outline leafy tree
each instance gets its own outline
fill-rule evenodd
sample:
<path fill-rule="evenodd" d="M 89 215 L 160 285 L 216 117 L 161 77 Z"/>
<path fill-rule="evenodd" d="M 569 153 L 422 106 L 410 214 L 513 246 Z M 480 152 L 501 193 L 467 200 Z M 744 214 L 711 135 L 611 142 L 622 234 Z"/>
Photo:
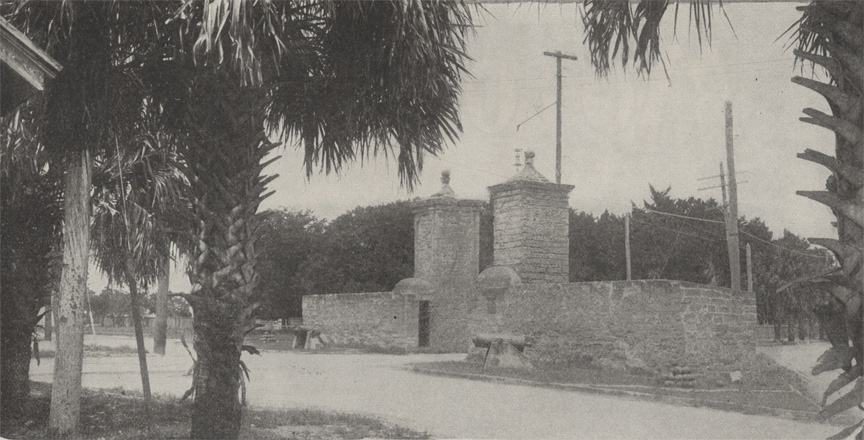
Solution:
<path fill-rule="evenodd" d="M 801 19 L 792 24 L 796 60 L 812 63 L 814 77 L 817 70 L 827 73 L 828 83 L 798 76 L 791 80 L 818 93 L 827 100 L 831 115 L 808 107 L 802 121 L 827 128 L 835 132 L 834 157 L 809 148 L 798 157 L 818 163 L 832 170 L 824 191 L 801 191 L 797 193 L 829 206 L 837 216 L 838 239 L 809 239 L 810 243 L 826 247 L 832 251 L 842 268 L 817 280 L 832 294 L 837 317 L 830 319 L 845 324 L 830 326 L 838 332 L 832 340 L 832 348 L 821 357 L 815 371 L 845 370 L 826 390 L 824 404 L 828 396 L 854 382 L 854 389 L 825 408 L 821 414 L 827 417 L 861 404 L 864 393 L 864 292 L 864 199 L 860 196 L 864 183 L 864 128 L 861 123 L 864 82 L 864 25 L 864 2 L 816 0 L 798 8 L 802 13 Z M 659 26 L 668 6 L 668 2 L 641 1 L 635 6 L 626 1 L 586 0 L 583 20 L 592 63 L 600 74 L 606 74 L 617 56 L 625 67 L 632 61 L 639 72 L 649 73 L 657 61 L 662 61 Z M 702 35 L 710 37 L 712 7 L 705 1 L 693 1 L 690 6 L 691 16 L 701 43 Z M 838 435 L 864 438 L 864 420 Z"/>
<path fill-rule="evenodd" d="M 685 218 L 689 217 L 723 223 L 723 212 L 714 199 L 705 201 L 696 198 L 674 199 L 669 195 L 671 188 L 659 192 L 652 186 L 650 190 L 652 200 L 643 202 L 644 208 L 633 208 L 631 228 L 631 253 L 634 278 L 650 279 L 655 278 L 680 280 L 713 285 L 729 285 L 729 279 L 725 240 L 721 225 Z M 672 214 L 673 216 L 658 214 L 658 212 Z"/>
<path fill-rule="evenodd" d="M 413 276 L 414 243 L 413 216 L 410 202 L 402 201 L 378 206 L 358 207 L 338 217 L 328 224 L 325 236 L 326 262 L 335 269 L 336 276 L 330 279 L 325 291 L 334 292 L 377 292 L 391 290 L 400 280 Z"/>
<path fill-rule="evenodd" d="M 50 304 L 51 293 L 56 287 L 59 265 L 57 251 L 61 238 L 61 219 L 60 184 L 62 177 L 57 167 L 51 165 L 50 157 L 32 135 L 32 108 L 25 106 L 3 121 L 0 136 L 0 241 L 2 247 L 0 254 L 0 305 L 0 410 L 3 420 L 18 415 L 24 401 L 29 394 L 29 370 L 31 354 L 31 343 L 38 320 L 40 308 Z"/>
<path fill-rule="evenodd" d="M 626 279 L 626 268 L 624 242 L 624 219 L 607 211 L 595 218 L 591 213 L 577 212 L 570 209 L 569 236 L 570 247 L 569 256 L 570 282 L 586 281 L 617 280 Z"/>
<path fill-rule="evenodd" d="M 300 277 L 300 268 L 303 263 L 315 257 L 324 250 L 323 241 L 325 223 L 308 211 L 275 210 L 266 212 L 259 228 L 261 246 L 259 246 L 260 258 L 256 268 L 261 277 L 258 291 L 263 305 L 256 316 L 263 319 L 277 319 L 301 316 L 302 294 L 311 293 L 306 290 L 308 282 Z"/>

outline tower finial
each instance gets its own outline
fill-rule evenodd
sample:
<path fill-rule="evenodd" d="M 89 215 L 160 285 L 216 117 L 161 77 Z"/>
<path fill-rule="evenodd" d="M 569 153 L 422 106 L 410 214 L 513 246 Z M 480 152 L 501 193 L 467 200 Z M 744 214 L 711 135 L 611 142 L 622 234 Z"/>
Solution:
<path fill-rule="evenodd" d="M 431 196 L 433 198 L 447 197 L 451 198 L 455 198 L 456 195 L 449 185 L 450 179 L 450 169 L 446 169 L 442 171 L 440 180 L 442 184 L 441 190 Z"/>
<path fill-rule="evenodd" d="M 525 163 L 526 166 L 531 165 L 533 165 L 533 161 L 535 156 L 535 152 L 528 150 L 530 151 L 525 151 L 524 155 Z"/>

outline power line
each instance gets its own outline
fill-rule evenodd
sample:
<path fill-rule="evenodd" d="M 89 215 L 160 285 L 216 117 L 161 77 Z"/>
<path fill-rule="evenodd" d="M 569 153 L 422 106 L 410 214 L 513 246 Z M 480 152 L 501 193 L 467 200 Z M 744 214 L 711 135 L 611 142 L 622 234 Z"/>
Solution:
<path fill-rule="evenodd" d="M 633 217 L 632 221 L 643 224 L 645 225 L 662 229 L 678 234 L 685 235 L 709 241 L 722 242 L 722 240 L 719 240 L 705 237 L 676 230 L 659 225 L 653 224 L 646 222 L 641 221 L 634 218 Z"/>
<path fill-rule="evenodd" d="M 749 236 L 754 239 L 765 244 L 775 247 L 779 249 L 802 255 L 814 258 L 824 259 L 824 255 L 818 255 L 801 251 L 796 250 L 781 246 L 755 236 L 740 229 L 739 232 Z"/>
<path fill-rule="evenodd" d="M 555 101 L 547 106 L 540 110 L 535 113 L 523 121 L 516 125 L 516 131 L 519 131 L 519 128 L 524 124 L 535 117 L 542 113 L 557 103 Z"/>
<path fill-rule="evenodd" d="M 432 156 L 433 158 L 462 168 L 479 172 L 505 179 L 508 179 L 509 177 L 481 169 L 471 167 L 436 156 Z"/>
<path fill-rule="evenodd" d="M 692 217 L 688 216 L 675 214 L 659 211 L 654 210 L 647 208 L 643 208 L 646 212 L 682 218 L 700 221 L 713 223 L 724 224 L 724 222 L 722 221 L 713 220 L 701 218 Z"/>
<path fill-rule="evenodd" d="M 815 258 L 824 258 L 824 256 L 800 251 L 782 246 L 776 244 L 758 237 L 743 230 L 739 229 L 739 233 L 744 234 L 755 240 L 782 250 L 785 250 L 790 252 Z M 646 212 L 687 219 L 713 223 L 724 224 L 724 222 L 713 220 L 693 217 L 675 214 L 643 208 Z M 646 224 L 662 228 L 662 226 L 650 224 L 651 223 L 639 222 Z M 739 245 L 739 249 L 744 249 L 744 247 Z M 705 237 L 697 237 L 701 239 Z M 713 240 L 717 242 L 721 240 Z M 640 222 L 634 219 L 633 221 Z"/>

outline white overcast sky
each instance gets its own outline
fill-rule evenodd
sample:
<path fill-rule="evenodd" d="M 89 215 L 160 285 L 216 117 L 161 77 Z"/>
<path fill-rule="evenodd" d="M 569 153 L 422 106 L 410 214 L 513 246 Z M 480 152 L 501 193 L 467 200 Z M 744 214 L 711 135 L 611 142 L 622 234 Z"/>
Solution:
<path fill-rule="evenodd" d="M 688 7 L 681 5 L 677 38 L 673 39 L 674 6 L 669 8 L 662 33 L 662 47 L 668 57 L 669 82 L 659 68 L 647 79 L 638 77 L 631 68 L 625 73 L 619 63 L 606 79 L 595 77 L 583 39 L 580 5 L 489 4 L 469 45 L 471 78 L 464 79 L 460 108 L 464 134 L 438 158 L 427 157 L 419 185 L 412 195 L 400 187 L 395 162 L 382 157 L 343 169 L 340 175 L 315 174 L 308 181 L 302 168 L 302 153 L 293 149 L 280 151 L 282 158 L 265 171 L 281 175 L 270 186 L 277 192 L 264 203 L 263 209 L 284 207 L 311 211 L 329 220 L 357 206 L 378 204 L 435 193 L 440 188 L 439 175 L 444 168 L 452 171 L 451 187 L 462 198 L 488 199 L 486 188 L 514 174 L 515 148 L 534 150 L 537 170 L 554 181 L 555 113 L 554 105 L 516 130 L 516 125 L 555 101 L 555 60 L 542 52 L 559 50 L 579 57 L 578 61 L 563 61 L 563 183 L 576 185 L 570 196 L 570 207 L 599 215 L 606 210 L 620 215 L 649 197 L 649 183 L 662 190 L 671 185 L 673 197 L 720 198 L 720 190 L 696 191 L 699 187 L 719 185 L 719 180 L 701 181 L 697 179 L 718 174 L 719 162 L 726 161 L 724 130 L 724 100 L 733 101 L 736 167 L 744 184 L 739 185 L 739 215 L 762 218 L 777 237 L 786 229 L 805 237 L 835 237 L 830 210 L 795 194 L 796 190 L 822 190 L 829 171 L 794 156 L 808 147 L 833 155 L 833 133 L 798 121 L 802 108 L 813 107 L 830 113 L 822 97 L 791 83 L 794 59 L 786 36 L 774 42 L 800 15 L 795 3 L 727 4 L 726 9 L 738 38 L 715 8 L 712 44 L 699 46 L 695 31 L 688 31 Z M 179 271 L 171 279 L 172 291 L 188 290 L 189 283 Z M 104 279 L 91 271 L 91 288 L 98 292 L 105 284 Z"/>

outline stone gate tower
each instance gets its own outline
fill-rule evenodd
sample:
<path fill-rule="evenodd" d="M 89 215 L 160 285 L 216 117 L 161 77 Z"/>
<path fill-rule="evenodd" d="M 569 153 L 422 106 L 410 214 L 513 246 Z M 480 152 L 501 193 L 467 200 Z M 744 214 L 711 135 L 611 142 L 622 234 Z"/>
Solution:
<path fill-rule="evenodd" d="M 465 335 L 467 327 L 467 311 L 465 303 L 473 292 L 479 270 L 479 220 L 482 201 L 458 199 L 449 185 L 449 170 L 442 173 L 442 189 L 431 197 L 416 202 L 414 209 L 414 277 L 427 281 L 432 285 L 430 327 L 430 345 L 438 349 L 463 350 L 465 346 Z"/>
<path fill-rule="evenodd" d="M 525 151 L 525 165 L 520 172 L 503 183 L 489 187 L 493 214 L 494 245 L 493 252 L 495 266 L 508 266 L 514 269 L 524 283 L 550 282 L 559 283 L 569 283 L 569 193 L 575 186 L 551 183 L 533 167 L 534 152 Z"/>

